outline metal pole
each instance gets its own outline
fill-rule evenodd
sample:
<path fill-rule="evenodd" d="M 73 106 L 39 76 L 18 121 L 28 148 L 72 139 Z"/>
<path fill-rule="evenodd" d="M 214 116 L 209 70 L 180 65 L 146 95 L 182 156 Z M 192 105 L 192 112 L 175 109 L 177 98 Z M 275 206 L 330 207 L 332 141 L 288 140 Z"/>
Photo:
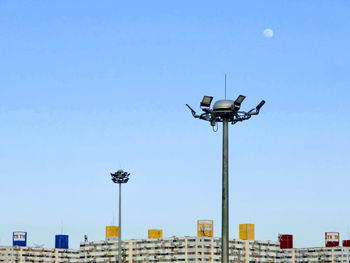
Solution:
<path fill-rule="evenodd" d="M 229 205 L 228 190 L 229 192 L 228 183 L 228 119 L 224 117 L 223 122 L 223 143 L 222 176 L 222 241 L 221 248 L 222 246 L 221 261 L 223 263 L 229 263 L 229 253 L 228 249 L 229 241 L 229 212 L 228 214 L 229 209 Z"/>
<path fill-rule="evenodd" d="M 122 243 L 121 238 L 121 183 L 119 183 L 119 227 L 118 244 L 118 262 L 121 263 L 122 263 L 121 252 L 121 241 Z"/>

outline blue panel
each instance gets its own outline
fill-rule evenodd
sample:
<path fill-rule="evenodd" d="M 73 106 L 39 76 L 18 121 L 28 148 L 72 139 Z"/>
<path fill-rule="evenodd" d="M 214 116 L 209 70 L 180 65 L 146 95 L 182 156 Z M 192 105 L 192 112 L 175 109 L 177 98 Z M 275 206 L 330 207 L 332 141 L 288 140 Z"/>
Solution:
<path fill-rule="evenodd" d="M 13 246 L 21 246 L 26 247 L 27 245 L 27 232 L 21 232 L 17 231 L 19 232 L 13 232 Z"/>
<path fill-rule="evenodd" d="M 60 249 L 68 249 L 69 245 L 68 247 L 68 235 L 56 235 L 55 238 L 55 248 Z"/>

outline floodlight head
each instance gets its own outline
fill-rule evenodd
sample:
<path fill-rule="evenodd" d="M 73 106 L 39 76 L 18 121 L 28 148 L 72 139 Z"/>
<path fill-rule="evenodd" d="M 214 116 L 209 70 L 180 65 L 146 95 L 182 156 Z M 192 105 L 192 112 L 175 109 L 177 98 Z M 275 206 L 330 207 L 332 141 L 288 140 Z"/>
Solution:
<path fill-rule="evenodd" d="M 261 107 L 265 104 L 265 100 L 262 100 L 258 105 L 256 108 L 257 111 L 260 111 Z"/>
<path fill-rule="evenodd" d="M 119 170 L 115 173 L 111 173 L 112 179 L 113 182 L 116 183 L 120 184 L 122 183 L 126 183 L 128 182 L 130 173 L 126 172 L 122 171 L 124 170 Z"/>
<path fill-rule="evenodd" d="M 211 104 L 213 97 L 209 96 L 204 96 L 202 101 L 200 105 L 200 107 L 207 107 L 209 108 Z"/>
<path fill-rule="evenodd" d="M 246 97 L 243 95 L 239 95 L 235 102 L 234 103 L 235 108 L 240 108 L 241 104 Z"/>

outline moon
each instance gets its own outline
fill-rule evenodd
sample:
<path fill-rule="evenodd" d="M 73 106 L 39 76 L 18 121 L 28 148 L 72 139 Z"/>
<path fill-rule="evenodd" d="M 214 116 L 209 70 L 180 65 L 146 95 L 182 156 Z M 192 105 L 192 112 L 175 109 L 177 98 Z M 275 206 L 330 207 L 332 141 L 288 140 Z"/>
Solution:
<path fill-rule="evenodd" d="M 272 38 L 274 35 L 274 33 L 272 29 L 268 28 L 266 28 L 263 32 L 264 36 L 267 38 Z"/>

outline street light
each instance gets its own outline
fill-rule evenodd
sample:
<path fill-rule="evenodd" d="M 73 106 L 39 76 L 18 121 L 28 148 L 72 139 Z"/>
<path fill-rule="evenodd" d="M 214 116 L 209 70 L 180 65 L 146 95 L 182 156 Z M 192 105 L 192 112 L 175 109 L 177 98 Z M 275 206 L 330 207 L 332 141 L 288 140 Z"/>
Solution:
<path fill-rule="evenodd" d="M 246 96 L 240 95 L 235 101 L 231 100 L 219 100 L 215 102 L 213 107 L 211 110 L 210 105 L 213 98 L 205 95 L 200 105 L 203 113 L 199 115 L 187 104 L 186 105 L 191 111 L 194 118 L 198 118 L 210 122 L 210 125 L 214 127 L 218 122 L 223 122 L 223 142 L 222 165 L 222 229 L 221 258 L 221 263 L 229 263 L 229 249 L 228 251 L 229 243 L 229 216 L 228 209 L 229 211 L 228 186 L 228 122 L 231 122 L 231 125 L 250 119 L 252 115 L 257 115 L 265 102 L 264 100 L 259 103 L 257 107 L 247 112 L 240 111 L 241 104 Z"/>
<path fill-rule="evenodd" d="M 119 184 L 119 225 L 118 244 L 118 263 L 122 263 L 121 246 L 121 184 L 126 183 L 128 182 L 130 173 L 124 172 L 123 170 L 119 170 L 115 173 L 111 173 L 113 183 L 115 183 Z"/>

